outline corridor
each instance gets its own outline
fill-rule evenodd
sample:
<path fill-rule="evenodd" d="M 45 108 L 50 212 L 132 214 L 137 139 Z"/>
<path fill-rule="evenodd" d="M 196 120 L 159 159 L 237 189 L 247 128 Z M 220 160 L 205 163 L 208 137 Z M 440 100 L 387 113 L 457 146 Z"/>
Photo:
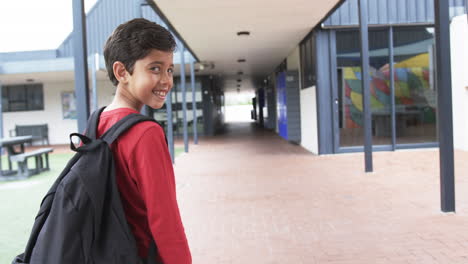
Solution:
<path fill-rule="evenodd" d="M 444 214 L 440 212 L 438 161 L 438 151 L 434 149 L 374 153 L 375 173 L 363 173 L 363 153 L 320 156 L 313 155 L 296 145 L 289 144 L 274 133 L 257 129 L 253 123 L 228 123 L 225 133 L 216 137 L 202 139 L 198 146 L 190 145 L 190 153 L 177 158 L 175 166 L 179 203 L 193 258 L 193 263 L 213 264 L 236 263 L 242 264 L 285 263 L 305 264 L 398 263 L 468 263 L 468 184 L 466 178 L 468 167 L 463 161 L 468 159 L 467 152 L 456 152 L 457 193 L 457 214 Z"/>

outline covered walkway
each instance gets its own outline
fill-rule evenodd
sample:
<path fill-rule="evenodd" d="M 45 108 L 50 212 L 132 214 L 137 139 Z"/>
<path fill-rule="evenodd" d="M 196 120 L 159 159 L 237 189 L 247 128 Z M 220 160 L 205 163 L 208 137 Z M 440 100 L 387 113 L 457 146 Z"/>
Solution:
<path fill-rule="evenodd" d="M 190 154 L 177 157 L 175 168 L 179 203 L 192 252 L 194 263 L 219 264 L 229 263 L 250 264 L 276 263 L 281 264 L 350 263 L 468 263 L 468 183 L 464 175 L 468 175 L 467 152 L 456 152 L 457 214 L 444 214 L 440 212 L 438 150 L 431 149 L 375 153 L 375 173 L 363 173 L 363 153 L 317 156 L 308 153 L 299 146 L 289 144 L 272 132 L 255 129 L 252 123 L 230 123 L 224 135 L 203 139 L 198 146 L 191 145 Z"/>

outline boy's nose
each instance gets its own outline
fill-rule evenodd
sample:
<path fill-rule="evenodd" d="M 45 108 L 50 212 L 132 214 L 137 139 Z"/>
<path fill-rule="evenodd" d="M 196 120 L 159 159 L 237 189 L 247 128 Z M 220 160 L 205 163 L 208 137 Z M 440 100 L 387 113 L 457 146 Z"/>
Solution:
<path fill-rule="evenodd" d="M 166 74 L 162 74 L 162 78 L 161 78 L 160 82 L 164 84 L 169 83 L 169 82 L 171 78 L 167 72 Z"/>

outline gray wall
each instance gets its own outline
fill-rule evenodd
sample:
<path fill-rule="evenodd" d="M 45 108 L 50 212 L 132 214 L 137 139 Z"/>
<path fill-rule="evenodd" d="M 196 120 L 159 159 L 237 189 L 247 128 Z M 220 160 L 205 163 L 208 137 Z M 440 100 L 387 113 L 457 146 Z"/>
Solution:
<path fill-rule="evenodd" d="M 434 24 L 434 0 L 370 0 L 368 3 L 369 25 L 388 24 L 402 24 L 419 23 Z M 347 0 L 323 23 L 324 27 L 343 26 L 359 25 L 358 16 L 358 0 Z M 451 8 L 450 9 L 450 15 L 451 17 L 463 14 L 466 12 L 464 8 L 465 0 L 449 0 Z"/>
<path fill-rule="evenodd" d="M 293 71 L 286 71 L 286 90 L 287 106 L 288 138 L 290 142 L 300 143 L 301 139 L 301 126 L 300 103 L 300 95 L 299 76 L 297 70 Z"/>
<path fill-rule="evenodd" d="M 329 56 L 332 43 L 330 43 L 330 31 L 318 30 L 316 33 L 316 50 L 317 54 L 322 54 L 322 56 L 317 56 L 317 65 L 316 69 L 317 73 L 317 109 L 318 115 L 317 119 L 318 129 L 319 154 L 329 154 L 334 153 L 334 136 L 333 124 L 332 99 L 331 101 L 332 96 L 331 89 L 332 85 L 331 80 L 331 72 L 337 69 L 332 69 L 331 62 Z"/>
<path fill-rule="evenodd" d="M 277 105 L 275 95 L 274 85 L 270 82 L 266 88 L 266 93 L 265 98 L 268 111 L 268 116 L 265 122 L 265 127 L 269 129 L 273 129 L 273 131 L 276 127 L 277 117 L 276 118 L 277 112 Z"/>

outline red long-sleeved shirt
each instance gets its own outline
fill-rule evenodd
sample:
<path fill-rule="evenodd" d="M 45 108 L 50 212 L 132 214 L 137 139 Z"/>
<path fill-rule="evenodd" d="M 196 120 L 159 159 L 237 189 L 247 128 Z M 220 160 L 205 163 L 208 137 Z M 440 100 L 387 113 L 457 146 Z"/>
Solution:
<path fill-rule="evenodd" d="M 156 243 L 160 259 L 165 264 L 192 264 L 191 256 L 182 222 L 180 216 L 176 196 L 175 179 L 171 160 L 166 143 L 163 129 L 157 124 L 153 122 L 143 122 L 135 125 L 117 139 L 111 146 L 114 155 L 117 183 L 127 220 L 136 240 L 140 256 L 146 259 L 150 242 L 153 238 Z M 128 108 L 121 108 L 101 113 L 98 129 L 98 136 L 100 136 L 119 120 L 129 114 L 139 112 Z"/>

